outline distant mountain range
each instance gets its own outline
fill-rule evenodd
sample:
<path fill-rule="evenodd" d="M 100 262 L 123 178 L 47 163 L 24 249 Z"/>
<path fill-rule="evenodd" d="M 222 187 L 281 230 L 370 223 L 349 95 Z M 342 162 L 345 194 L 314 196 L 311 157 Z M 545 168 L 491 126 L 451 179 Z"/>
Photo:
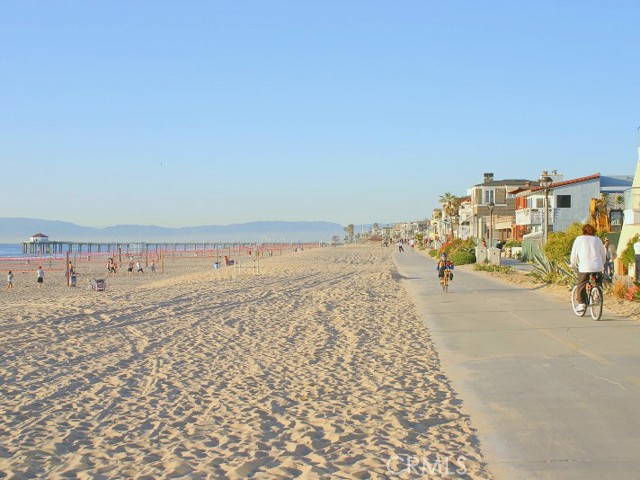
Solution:
<path fill-rule="evenodd" d="M 25 218 L 0 218 L 0 243 L 14 243 L 28 240 L 35 233 L 44 233 L 51 241 L 137 242 L 141 240 L 145 242 L 233 242 L 237 241 L 248 242 L 303 242 L 330 241 L 333 235 L 344 236 L 344 227 L 336 223 L 318 221 L 304 222 L 264 221 L 221 226 L 217 225 L 173 228 L 145 225 L 119 225 L 102 228 L 86 227 L 67 222 Z"/>

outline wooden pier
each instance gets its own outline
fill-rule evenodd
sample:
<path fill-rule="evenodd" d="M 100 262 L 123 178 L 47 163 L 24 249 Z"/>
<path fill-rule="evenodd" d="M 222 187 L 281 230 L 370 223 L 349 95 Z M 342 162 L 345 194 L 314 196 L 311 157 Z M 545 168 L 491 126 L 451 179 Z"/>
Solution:
<path fill-rule="evenodd" d="M 174 242 L 168 243 L 146 242 L 86 242 L 64 241 L 48 241 L 44 242 L 26 241 L 22 242 L 22 254 L 42 255 L 52 255 L 68 253 L 100 253 L 104 252 L 117 254 L 136 253 L 143 253 L 151 251 L 188 251 L 206 250 L 218 248 L 225 248 L 226 245 L 239 245 L 235 243 L 191 242 Z"/>

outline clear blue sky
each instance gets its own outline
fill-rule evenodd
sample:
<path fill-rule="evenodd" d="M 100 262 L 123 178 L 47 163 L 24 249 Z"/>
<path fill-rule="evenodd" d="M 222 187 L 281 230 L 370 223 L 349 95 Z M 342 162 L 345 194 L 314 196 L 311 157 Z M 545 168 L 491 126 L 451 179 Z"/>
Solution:
<path fill-rule="evenodd" d="M 28 217 L 63 220 L 89 226 L 135 223 L 175 226 L 222 224 L 260 220 L 326 220 L 343 224 L 380 223 L 427 218 L 443 193 L 463 194 L 488 171 L 500 178 L 538 178 L 542 169 L 558 169 L 567 179 L 590 174 L 634 174 L 637 158 L 637 128 L 640 124 L 640 1 L 348 1 L 165 1 L 39 2 L 5 2 L 0 19 L 0 169 L 2 177 L 1 217 Z"/>

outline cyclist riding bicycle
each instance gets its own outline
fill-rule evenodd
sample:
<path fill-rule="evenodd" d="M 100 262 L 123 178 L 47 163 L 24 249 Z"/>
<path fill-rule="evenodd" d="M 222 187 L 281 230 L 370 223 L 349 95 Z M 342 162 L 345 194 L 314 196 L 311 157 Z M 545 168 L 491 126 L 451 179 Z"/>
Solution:
<path fill-rule="evenodd" d="M 436 268 L 438 272 L 438 276 L 442 281 L 447 270 L 449 271 L 449 277 L 450 281 L 453 277 L 454 266 L 453 262 L 447 259 L 447 254 L 443 252 L 440 259 L 437 264 Z"/>
<path fill-rule="evenodd" d="M 606 251 L 603 243 L 599 237 L 595 236 L 595 229 L 590 223 L 583 226 L 583 235 L 576 237 L 572 247 L 570 262 L 572 268 L 577 268 L 578 272 L 578 277 L 575 302 L 578 304 L 577 309 L 578 313 L 585 310 L 587 301 L 586 296 L 586 286 L 589 281 L 590 274 L 596 274 L 597 281 L 600 285 L 602 281 L 602 274 L 606 261 Z"/>

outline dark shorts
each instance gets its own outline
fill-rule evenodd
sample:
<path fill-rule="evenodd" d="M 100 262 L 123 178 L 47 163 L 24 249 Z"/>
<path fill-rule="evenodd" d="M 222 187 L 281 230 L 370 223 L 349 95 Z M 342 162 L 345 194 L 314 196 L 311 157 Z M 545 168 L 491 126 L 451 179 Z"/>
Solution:
<path fill-rule="evenodd" d="M 42 277 L 38 277 L 37 280 L 38 283 L 43 283 L 43 279 Z"/>

